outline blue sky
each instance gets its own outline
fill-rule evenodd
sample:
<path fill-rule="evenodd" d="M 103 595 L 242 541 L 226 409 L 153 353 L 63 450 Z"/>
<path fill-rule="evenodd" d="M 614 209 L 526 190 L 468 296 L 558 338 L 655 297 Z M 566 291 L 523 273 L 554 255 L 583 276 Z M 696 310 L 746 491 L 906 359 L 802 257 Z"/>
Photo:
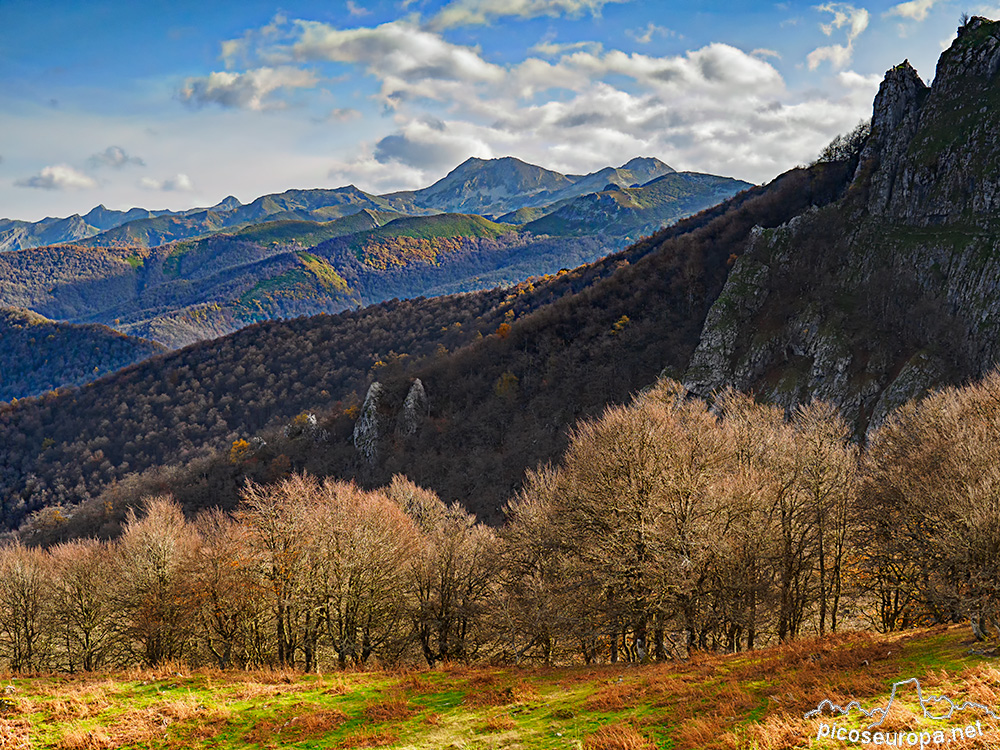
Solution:
<path fill-rule="evenodd" d="M 885 70 L 907 57 L 925 79 L 932 79 L 937 57 L 954 37 L 962 11 L 1000 18 L 998 9 L 938 0 L 872 3 L 642 2 L 623 0 L 449 0 L 236 2 L 176 0 L 164 2 L 1 0 L 0 13 L 0 217 L 28 219 L 84 213 L 96 205 L 178 209 L 216 203 L 231 194 L 244 201 L 290 188 L 335 187 L 352 183 L 372 193 L 428 185 L 468 157 L 514 156 L 562 172 L 583 173 L 640 156 L 655 156 L 680 169 L 710 172 L 761 183 L 813 157 L 832 137 L 870 115 L 871 102 Z"/>

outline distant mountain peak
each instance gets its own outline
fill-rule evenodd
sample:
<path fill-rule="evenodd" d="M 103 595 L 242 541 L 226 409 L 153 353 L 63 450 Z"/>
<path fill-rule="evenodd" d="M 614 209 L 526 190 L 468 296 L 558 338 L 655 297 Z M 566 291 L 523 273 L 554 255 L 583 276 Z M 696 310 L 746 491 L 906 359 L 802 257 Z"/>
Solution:
<path fill-rule="evenodd" d="M 229 195 L 224 199 L 210 209 L 211 210 L 231 210 L 243 206 L 242 202 L 233 195 Z"/>
<path fill-rule="evenodd" d="M 635 157 L 622 165 L 619 169 L 623 170 L 638 171 L 642 170 L 655 171 L 661 173 L 677 171 L 674 168 L 662 161 L 654 157 Z"/>

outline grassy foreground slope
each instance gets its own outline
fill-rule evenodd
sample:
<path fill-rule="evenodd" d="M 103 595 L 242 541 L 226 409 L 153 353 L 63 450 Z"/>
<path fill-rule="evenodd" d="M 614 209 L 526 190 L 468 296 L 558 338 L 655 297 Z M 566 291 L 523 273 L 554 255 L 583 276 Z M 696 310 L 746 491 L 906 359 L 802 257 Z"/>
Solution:
<path fill-rule="evenodd" d="M 867 710 L 887 704 L 893 682 L 918 677 L 926 695 L 942 694 L 957 702 L 974 701 L 995 709 L 1000 701 L 1000 674 L 993 658 L 969 652 L 967 627 L 951 626 L 891 635 L 846 634 L 729 656 L 700 655 L 688 662 L 644 667 L 615 666 L 547 668 L 454 667 L 410 672 L 357 672 L 301 675 L 297 673 L 193 671 L 173 666 L 145 672 L 16 678 L 0 723 L 0 748 L 344 748 L 348 747 L 461 748 L 709 749 L 835 748 L 846 744 L 816 738 L 821 724 L 833 718 L 802 718 L 825 697 L 842 705 L 855 698 Z M 924 718 L 914 691 L 901 691 L 882 727 L 886 732 L 942 732 L 951 739 L 952 730 L 980 722 L 981 736 L 946 743 L 965 748 L 996 747 L 1000 739 L 996 720 L 977 710 L 957 711 L 949 722 Z M 856 718 L 840 725 L 863 728 Z"/>

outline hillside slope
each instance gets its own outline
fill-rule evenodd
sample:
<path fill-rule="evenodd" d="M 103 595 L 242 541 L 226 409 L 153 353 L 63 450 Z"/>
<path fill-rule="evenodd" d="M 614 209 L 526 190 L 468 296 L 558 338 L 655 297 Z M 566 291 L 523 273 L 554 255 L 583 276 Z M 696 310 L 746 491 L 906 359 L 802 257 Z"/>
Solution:
<path fill-rule="evenodd" d="M 475 216 L 453 214 L 413 217 L 366 209 L 347 217 L 323 222 L 297 220 L 269 221 L 229 233 L 152 248 L 53 246 L 0 254 L 0 305 L 25 307 L 51 318 L 77 323 L 100 323 L 174 347 L 230 333 L 255 321 L 327 312 L 333 313 L 393 298 L 418 296 L 444 286 L 450 291 L 474 291 L 589 262 L 617 249 L 619 241 L 597 238 L 544 238 Z"/>
<path fill-rule="evenodd" d="M 255 745 L 349 747 L 376 745 L 431 750 L 447 747 L 562 749 L 567 747 L 696 750 L 795 749 L 844 747 L 843 742 L 818 744 L 816 738 L 829 715 L 804 720 L 803 715 L 823 700 L 856 701 L 867 711 L 888 705 L 893 683 L 917 677 L 925 687 L 961 706 L 967 699 L 995 708 L 998 701 L 993 660 L 970 652 L 961 629 L 942 627 L 893 635 L 841 634 L 727 656 L 700 654 L 695 660 L 650 666 L 610 665 L 538 668 L 461 665 L 402 674 L 386 671 L 355 671 L 317 675 L 267 671 L 206 673 L 175 666 L 123 675 L 88 674 L 18 677 L 12 710 L 2 726 L 12 747 L 118 746 L 156 743 L 168 748 L 244 748 Z M 944 720 L 926 718 L 913 690 L 902 686 L 885 727 L 895 742 L 897 731 L 942 731 L 942 740 L 969 747 L 996 747 L 996 727 L 973 707 Z M 983 735 L 968 741 L 963 729 L 981 719 Z M 840 725 L 864 730 L 866 724 L 857 713 Z"/>
<path fill-rule="evenodd" d="M 543 215 L 524 224 L 524 230 L 544 234 L 577 236 L 598 234 L 635 238 L 651 234 L 660 228 L 729 198 L 738 192 L 752 186 L 748 183 L 730 178 L 686 172 L 681 173 L 673 172 L 636 187 L 614 187 L 613 183 L 593 193 L 541 209 Z"/>
<path fill-rule="evenodd" d="M 778 227 L 810 205 L 833 201 L 845 183 L 846 165 L 827 164 L 796 171 L 663 231 L 625 251 L 588 266 L 512 290 L 393 302 L 335 316 L 257 324 L 218 341 L 201 343 L 159 359 L 154 365 L 141 363 L 75 392 L 0 409 L 0 488 L 4 523 L 15 526 L 30 512 L 55 503 L 71 505 L 87 500 L 131 472 L 179 466 L 150 479 L 150 487 L 171 488 L 191 508 L 212 504 L 232 505 L 245 476 L 272 477 L 293 467 L 377 483 L 399 470 L 495 522 L 503 502 L 519 485 L 525 469 L 560 455 L 572 424 L 652 383 L 665 367 L 677 374 L 686 367 L 708 310 L 726 279 L 730 255 L 739 254 L 753 225 Z M 360 458 L 350 440 L 359 404 L 374 377 L 387 389 L 375 442 L 381 458 L 373 465 Z M 415 434 L 397 438 L 396 419 L 413 377 L 424 380 L 431 411 Z M 281 426 L 306 410 L 321 412 L 329 439 L 318 443 L 281 438 Z M 267 450 L 248 464 L 229 462 L 232 441 L 249 440 L 269 428 Z M 132 501 L 143 491 L 131 484 Z"/>
<path fill-rule="evenodd" d="M 791 408 L 816 396 L 836 403 L 853 422 L 859 435 L 881 422 L 894 407 L 929 388 L 982 376 L 1000 361 L 1000 213 L 1000 97 L 997 61 L 1000 57 L 1000 24 L 976 17 L 959 30 L 958 38 L 941 56 L 933 84 L 928 88 L 907 61 L 887 72 L 876 99 L 869 138 L 861 150 L 852 184 L 841 202 L 809 212 L 787 226 L 756 232 L 746 254 L 737 261 L 727 285 L 711 311 L 685 380 L 695 392 L 705 396 L 730 384 Z"/>
<path fill-rule="evenodd" d="M 125 336 L 104 326 L 96 325 L 79 326 L 51 321 L 27 310 L 0 307 L 0 402 L 37 395 L 63 386 L 80 385 L 166 350 L 163 346 L 150 341 Z"/>

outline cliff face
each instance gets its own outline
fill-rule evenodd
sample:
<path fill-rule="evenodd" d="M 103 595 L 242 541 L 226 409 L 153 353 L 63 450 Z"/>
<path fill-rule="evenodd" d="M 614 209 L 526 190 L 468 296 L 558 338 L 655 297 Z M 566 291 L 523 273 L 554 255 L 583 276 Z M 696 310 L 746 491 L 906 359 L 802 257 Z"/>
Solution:
<path fill-rule="evenodd" d="M 860 152 L 853 182 L 844 197 L 833 205 L 808 211 L 779 228 L 752 232 L 708 318 L 685 378 L 692 391 L 705 396 L 731 385 L 792 408 L 817 396 L 836 402 L 861 433 L 881 422 L 892 408 L 932 387 L 980 376 L 997 365 L 1000 352 L 1000 23 L 973 17 L 940 59 L 933 84 L 928 88 L 907 61 L 888 71 L 874 102 L 871 133 Z"/>

